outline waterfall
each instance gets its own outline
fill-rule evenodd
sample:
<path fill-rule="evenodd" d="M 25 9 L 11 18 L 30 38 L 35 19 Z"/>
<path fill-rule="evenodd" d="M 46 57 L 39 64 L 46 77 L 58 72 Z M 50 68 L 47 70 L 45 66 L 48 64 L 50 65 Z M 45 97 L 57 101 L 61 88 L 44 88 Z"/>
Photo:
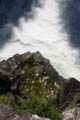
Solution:
<path fill-rule="evenodd" d="M 75 77 L 76 79 L 80 79 L 80 74 L 79 55 L 79 49 L 77 49 L 71 45 L 69 40 L 69 36 L 65 29 L 62 21 L 60 5 L 61 0 L 42 0 L 40 1 L 42 2 L 37 5 L 33 2 L 30 9 L 32 10 L 28 11 L 25 8 L 25 12 L 23 14 L 21 11 L 21 16 L 18 17 L 18 26 L 16 22 L 14 25 L 14 21 L 6 22 L 6 24 L 4 26 L 5 29 L 1 29 L 3 30 L 5 34 L 3 34 L 4 36 L 4 38 L 2 37 L 2 40 L 5 40 L 7 36 L 8 37 L 7 40 L 4 45 L 0 50 L 0 58 L 1 60 L 6 59 L 17 53 L 23 53 L 29 51 L 33 52 L 38 51 L 40 51 L 43 55 L 49 59 L 50 59 L 51 63 L 58 72 L 63 76 L 67 78 L 68 77 Z M 15 7 L 14 8 L 13 13 L 16 12 Z M 18 1 L 19 3 L 19 0 L 15 0 Z M 27 5 L 27 3 L 24 4 Z M 20 7 L 19 7 L 20 9 L 22 8 Z M 19 15 L 20 13 L 20 12 L 18 13 Z M 7 32 L 8 34 L 5 33 Z M 15 21 L 17 21 L 16 19 Z M 2 33 L 0 34 L 2 35 Z M 10 33 L 10 37 L 9 35 Z"/>

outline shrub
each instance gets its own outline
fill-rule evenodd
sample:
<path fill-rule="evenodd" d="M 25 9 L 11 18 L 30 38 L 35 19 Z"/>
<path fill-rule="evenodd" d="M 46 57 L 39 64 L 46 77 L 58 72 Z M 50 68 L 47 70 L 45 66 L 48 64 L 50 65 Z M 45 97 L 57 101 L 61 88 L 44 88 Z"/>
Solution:
<path fill-rule="evenodd" d="M 42 96 L 43 97 L 39 96 L 34 96 L 30 99 L 26 100 L 20 100 L 19 98 L 19 102 L 18 105 L 17 103 L 15 107 L 18 113 L 21 114 L 26 113 L 24 112 L 29 112 L 33 114 L 36 114 L 42 117 L 47 117 L 51 119 L 52 120 L 61 120 L 61 115 L 59 110 L 53 105 L 48 103 L 49 102 L 46 98 Z"/>

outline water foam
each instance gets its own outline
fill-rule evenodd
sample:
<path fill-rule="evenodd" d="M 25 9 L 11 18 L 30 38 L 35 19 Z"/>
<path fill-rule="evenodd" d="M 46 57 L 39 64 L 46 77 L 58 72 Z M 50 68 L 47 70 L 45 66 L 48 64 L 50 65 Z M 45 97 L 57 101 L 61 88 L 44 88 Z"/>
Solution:
<path fill-rule="evenodd" d="M 12 40 L 5 45 L 4 50 L 3 48 L 0 52 L 0 57 L 3 59 L 5 59 L 11 56 L 16 53 L 23 53 L 27 51 L 31 51 L 32 52 L 36 51 L 40 51 L 44 56 L 50 59 L 51 63 L 56 69 L 59 73 L 65 77 L 74 77 L 78 79 L 80 79 L 80 68 L 78 62 L 77 64 L 78 53 L 79 55 L 78 50 L 75 49 L 70 46 L 69 41 L 68 35 L 66 34 L 62 28 L 63 24 L 62 26 L 60 15 L 59 2 L 56 0 L 44 0 L 43 7 L 41 8 L 34 8 L 34 6 L 32 7 L 34 13 L 35 11 L 35 15 L 34 19 L 30 19 L 27 21 L 24 17 L 20 19 L 19 23 L 19 27 L 14 27 L 13 25 L 13 33 Z"/>

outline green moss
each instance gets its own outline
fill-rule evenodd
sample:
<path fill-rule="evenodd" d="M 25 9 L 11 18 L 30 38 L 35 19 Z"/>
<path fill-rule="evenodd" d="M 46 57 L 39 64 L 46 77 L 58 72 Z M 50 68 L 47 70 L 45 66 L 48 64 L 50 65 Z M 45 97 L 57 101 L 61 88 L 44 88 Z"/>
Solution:
<path fill-rule="evenodd" d="M 8 94 L 4 94 L 0 95 L 0 104 L 12 104 L 12 98 L 13 98 L 11 94 L 9 92 Z"/>
<path fill-rule="evenodd" d="M 52 119 L 50 120 L 61 120 L 62 119 L 61 114 L 58 109 L 54 106 L 49 106 L 51 107 L 48 107 L 45 115 L 47 117 Z"/>

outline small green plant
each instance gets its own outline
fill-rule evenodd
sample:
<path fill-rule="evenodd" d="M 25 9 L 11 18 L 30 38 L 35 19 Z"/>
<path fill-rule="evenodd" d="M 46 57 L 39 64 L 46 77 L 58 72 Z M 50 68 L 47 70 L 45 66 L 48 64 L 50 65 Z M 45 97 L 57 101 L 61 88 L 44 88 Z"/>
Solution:
<path fill-rule="evenodd" d="M 45 109 L 47 109 L 45 115 L 47 117 L 51 119 L 52 120 L 61 120 L 61 114 L 59 110 L 57 110 L 59 109 L 54 106 L 50 106 Z"/>
<path fill-rule="evenodd" d="M 8 94 L 4 94 L 0 95 L 0 104 L 8 104 L 8 105 L 12 103 L 12 96 L 9 92 Z"/>
<path fill-rule="evenodd" d="M 60 112 L 57 107 L 51 104 L 49 104 L 50 100 L 49 102 L 45 97 L 41 96 L 43 97 L 34 95 L 33 94 L 32 98 L 27 100 L 19 99 L 19 102 L 18 103 L 14 105 L 16 110 L 19 114 L 22 114 L 26 112 L 31 112 L 29 113 L 40 115 L 38 116 L 45 117 L 43 116 L 50 118 L 52 119 L 50 120 L 61 120 L 61 116 Z"/>

